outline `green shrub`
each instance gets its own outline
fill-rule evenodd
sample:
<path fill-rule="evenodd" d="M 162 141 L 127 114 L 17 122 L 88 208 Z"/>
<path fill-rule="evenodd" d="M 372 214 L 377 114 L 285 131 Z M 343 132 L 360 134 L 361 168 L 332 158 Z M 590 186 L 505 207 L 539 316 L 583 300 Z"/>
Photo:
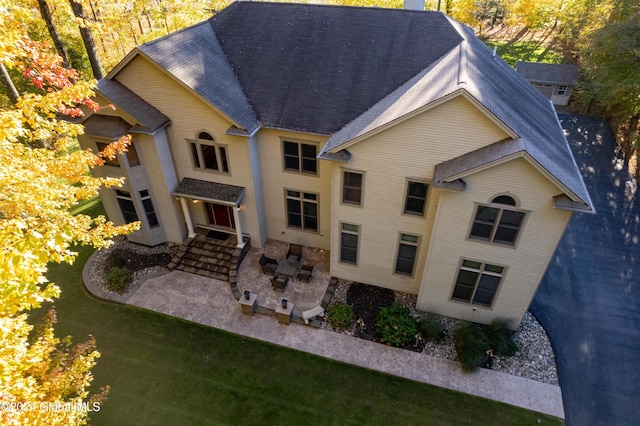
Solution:
<path fill-rule="evenodd" d="M 109 290 L 120 293 L 124 292 L 133 280 L 133 275 L 130 269 L 126 267 L 121 267 L 113 266 L 109 271 L 106 278 L 107 282 L 107 286 Z"/>
<path fill-rule="evenodd" d="M 381 308 L 378 315 L 376 325 L 376 332 L 380 334 L 382 342 L 399 347 L 411 342 L 415 341 L 418 330 L 418 322 L 411 315 L 409 308 L 401 306 L 396 301 L 389 306 Z"/>
<path fill-rule="evenodd" d="M 328 309 L 327 318 L 333 328 L 338 330 L 350 328 L 352 324 L 354 316 L 353 310 L 351 306 L 342 302 L 336 302 Z"/>
<path fill-rule="evenodd" d="M 487 352 L 490 348 L 485 333 L 476 325 L 469 322 L 458 327 L 454 332 L 454 337 L 455 347 L 458 359 L 462 364 L 463 370 L 470 372 L 474 371 L 485 363 L 487 356 Z"/>
<path fill-rule="evenodd" d="M 506 356 L 513 356 L 519 350 L 513 338 L 515 333 L 510 328 L 510 324 L 508 320 L 502 319 L 495 319 L 492 323 L 487 326 L 483 330 L 486 336 L 489 346 L 495 355 Z"/>
<path fill-rule="evenodd" d="M 438 342 L 444 340 L 445 336 L 442 324 L 436 316 L 431 314 L 427 314 L 422 317 L 418 319 L 418 327 L 422 337 L 424 340 Z"/>

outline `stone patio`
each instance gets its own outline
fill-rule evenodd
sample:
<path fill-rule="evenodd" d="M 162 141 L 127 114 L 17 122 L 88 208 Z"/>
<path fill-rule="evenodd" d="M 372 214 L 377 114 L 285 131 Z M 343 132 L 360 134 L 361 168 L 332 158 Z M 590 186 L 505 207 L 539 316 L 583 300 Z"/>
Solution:
<path fill-rule="evenodd" d="M 238 290 L 242 293 L 249 291 L 257 296 L 258 312 L 269 315 L 274 314 L 276 309 L 280 306 L 282 299 L 287 299 L 289 304 L 294 304 L 293 317 L 300 317 L 302 312 L 316 307 L 322 304 L 324 298 L 330 288 L 329 261 L 329 251 L 311 247 L 303 246 L 302 254 L 299 265 L 313 265 L 312 279 L 309 283 L 291 277 L 284 292 L 273 290 L 271 283 L 271 276 L 263 273 L 259 263 L 259 259 L 263 253 L 267 256 L 279 261 L 285 258 L 289 248 L 289 243 L 268 239 L 265 245 L 260 249 L 252 248 L 241 263 L 237 275 Z"/>

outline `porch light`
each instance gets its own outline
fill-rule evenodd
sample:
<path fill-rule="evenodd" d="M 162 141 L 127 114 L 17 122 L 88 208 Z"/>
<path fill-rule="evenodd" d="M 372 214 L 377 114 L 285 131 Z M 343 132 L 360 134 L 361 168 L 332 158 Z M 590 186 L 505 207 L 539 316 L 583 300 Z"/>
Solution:
<path fill-rule="evenodd" d="M 194 204 L 198 204 L 200 201 L 201 200 L 193 199 L 192 202 Z"/>
<path fill-rule="evenodd" d="M 251 291 L 248 290 L 244 291 L 244 296 L 246 300 L 249 300 L 250 298 L 250 292 Z"/>
<path fill-rule="evenodd" d="M 239 212 L 244 210 L 244 205 L 239 205 L 237 208 L 237 209 Z"/>

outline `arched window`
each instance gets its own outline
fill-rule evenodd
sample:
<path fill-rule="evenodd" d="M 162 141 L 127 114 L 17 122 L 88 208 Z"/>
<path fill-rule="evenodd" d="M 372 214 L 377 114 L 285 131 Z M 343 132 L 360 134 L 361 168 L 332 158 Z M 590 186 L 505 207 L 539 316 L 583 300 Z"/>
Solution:
<path fill-rule="evenodd" d="M 525 214 L 526 213 L 515 210 L 517 204 L 514 198 L 506 195 L 500 195 L 493 198 L 491 204 L 487 205 L 478 205 L 472 226 L 470 231 L 469 238 L 474 239 L 509 245 L 515 245 Z"/>
<path fill-rule="evenodd" d="M 207 132 L 203 131 L 198 133 L 198 138 L 195 140 L 189 140 L 189 142 L 194 168 L 204 170 L 213 171 L 221 173 L 229 173 L 229 168 L 227 152 L 227 148 L 216 143 L 212 135 Z"/>

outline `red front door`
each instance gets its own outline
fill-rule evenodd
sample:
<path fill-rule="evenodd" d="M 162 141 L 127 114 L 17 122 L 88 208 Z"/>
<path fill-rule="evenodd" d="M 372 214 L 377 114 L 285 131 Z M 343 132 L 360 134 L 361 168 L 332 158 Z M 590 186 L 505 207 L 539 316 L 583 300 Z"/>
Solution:
<path fill-rule="evenodd" d="M 235 229 L 234 217 L 233 212 L 233 207 L 225 205 L 210 203 L 205 203 L 208 219 L 210 224 L 216 226 L 226 228 Z"/>

